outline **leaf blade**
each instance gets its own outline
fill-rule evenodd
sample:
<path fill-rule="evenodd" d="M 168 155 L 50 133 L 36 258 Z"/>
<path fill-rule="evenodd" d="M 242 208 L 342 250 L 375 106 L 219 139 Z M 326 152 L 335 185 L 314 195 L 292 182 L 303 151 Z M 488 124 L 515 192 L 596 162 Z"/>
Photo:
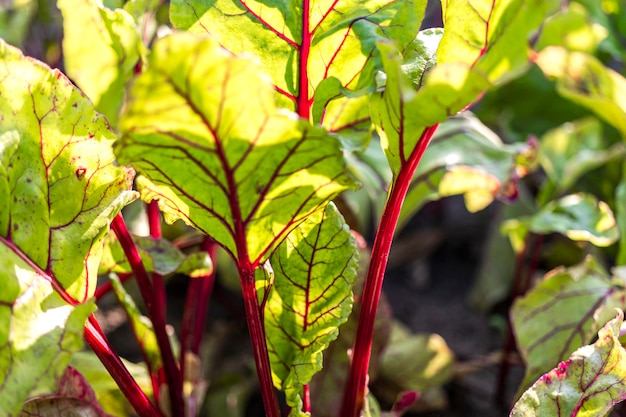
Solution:
<path fill-rule="evenodd" d="M 354 240 L 338 210 L 330 203 L 324 212 L 317 212 L 290 234 L 272 257 L 275 273 L 274 284 L 265 309 L 265 323 L 274 384 L 285 391 L 288 404 L 293 408 L 292 415 L 302 409 L 302 389 L 321 368 L 323 352 L 332 340 L 336 339 L 339 326 L 347 321 L 352 305 L 352 287 L 356 279 L 358 254 Z"/>
<path fill-rule="evenodd" d="M 213 39 L 199 39 L 190 35 L 174 35 L 156 42 L 150 68 L 140 76 L 133 90 L 134 98 L 121 122 L 122 138 L 115 147 L 121 163 L 131 163 L 144 175 L 139 182 L 144 200 L 156 199 L 169 222 L 179 218 L 214 238 L 237 259 L 247 258 L 257 267 L 286 234 L 341 191 L 354 186 L 345 172 L 344 162 L 337 141 L 322 130 L 274 106 L 272 86 L 251 60 L 236 57 L 224 50 Z"/>

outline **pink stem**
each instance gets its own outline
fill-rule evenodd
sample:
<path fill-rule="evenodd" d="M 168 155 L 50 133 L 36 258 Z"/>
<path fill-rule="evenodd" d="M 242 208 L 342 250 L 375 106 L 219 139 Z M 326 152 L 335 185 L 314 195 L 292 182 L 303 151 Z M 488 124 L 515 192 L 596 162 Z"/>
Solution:
<path fill-rule="evenodd" d="M 206 316 L 213 287 L 215 274 L 213 270 L 210 274 L 203 276 L 191 279 L 188 288 L 182 322 L 181 336 L 180 365 L 184 381 L 184 365 L 185 355 L 188 351 L 197 355 L 199 352 Z M 215 254 L 216 247 L 214 242 L 207 236 L 201 246 L 201 250 L 207 252 L 213 261 Z"/>
<path fill-rule="evenodd" d="M 113 351 L 93 315 L 89 319 L 85 326 L 85 339 L 95 353 L 116 382 L 139 416 L 144 417 L 162 417 L 162 415 L 150 401 L 121 361 L 117 354 Z"/>
<path fill-rule="evenodd" d="M 185 406 L 182 395 L 182 383 L 181 374 L 174 357 L 168 336 L 166 330 L 166 324 L 164 310 L 164 306 L 154 302 L 153 294 L 154 294 L 153 286 L 142 262 L 137 249 L 129 233 L 122 216 L 119 213 L 114 219 L 111 226 L 113 230 L 118 238 L 137 280 L 140 291 L 145 303 L 152 321 L 157 341 L 160 351 L 163 363 L 165 375 L 168 383 L 168 390 L 172 417 L 185 417 Z"/>
<path fill-rule="evenodd" d="M 372 344 L 376 314 L 381 294 L 384 275 L 395 230 L 404 199 L 408 190 L 414 173 L 438 125 L 434 125 L 425 129 L 405 165 L 403 165 L 391 187 L 390 192 L 378 229 L 372 250 L 371 261 L 364 288 L 349 377 L 346 386 L 340 416 L 345 417 L 358 417 L 363 407 L 367 385 L 367 377 L 371 354 Z"/>

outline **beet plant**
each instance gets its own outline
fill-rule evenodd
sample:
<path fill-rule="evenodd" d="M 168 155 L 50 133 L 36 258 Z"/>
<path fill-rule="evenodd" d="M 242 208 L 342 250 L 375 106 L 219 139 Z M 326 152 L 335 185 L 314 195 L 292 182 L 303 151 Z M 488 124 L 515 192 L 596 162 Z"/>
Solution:
<path fill-rule="evenodd" d="M 359 312 L 352 348 L 340 353 L 349 360 L 339 404 L 323 413 L 346 417 L 375 414 L 368 383 L 376 318 L 386 266 L 395 232 L 425 201 L 461 193 L 476 211 L 497 197 L 514 201 L 517 181 L 526 173 L 535 144 L 512 146 L 463 134 L 466 126 L 454 116 L 471 106 L 487 89 L 518 76 L 535 60 L 557 75 L 568 70 L 566 52 L 547 49 L 538 56 L 534 48 L 543 21 L 562 5 L 556 0 L 450 0 L 442 2 L 443 28 L 422 28 L 426 0 L 315 1 L 285 2 L 173 0 L 169 3 L 172 34 L 156 35 L 154 16 L 161 2 L 132 0 L 111 9 L 96 1 L 58 0 L 63 15 L 65 71 L 72 80 L 3 42 L 0 90 L 0 204 L 0 308 L 2 323 L 0 406 L 4 415 L 64 415 L 84 409 L 101 416 L 112 414 L 111 404 L 99 403 L 87 380 L 69 362 L 82 347 L 82 336 L 118 385 L 120 391 L 139 416 L 199 416 L 202 390 L 198 373 L 199 347 L 214 276 L 215 250 L 219 246 L 233 261 L 238 274 L 265 415 L 275 417 L 283 414 L 276 390 L 283 391 L 289 416 L 310 415 L 317 401 L 310 388 L 311 379 L 322 370 L 323 354 L 347 321 L 355 303 Z M 624 397 L 622 348 L 619 340 L 622 312 L 592 328 L 577 345 L 589 344 L 598 330 L 598 340 L 538 372 L 539 381 L 523 395 L 512 416 L 558 415 L 564 409 L 601 416 Z M 361 296 L 353 300 L 358 264 L 358 245 L 337 204 L 348 190 L 358 189 L 359 165 L 353 162 L 372 142 L 381 144 L 389 180 Z M 96 300 L 112 289 L 128 315 L 147 368 L 141 375 L 114 352 L 95 318 Z M 173 336 L 167 330 L 165 278 L 174 272 L 192 276 L 180 334 Z M 180 220 L 200 233 L 199 251 L 186 253 L 162 236 L 160 216 L 169 224 Z M 150 237 L 132 236 L 120 210 L 138 197 L 146 204 Z M 136 279 L 148 321 L 120 281 Z M 399 414 L 418 393 L 403 395 L 392 413 Z M 97 288 L 97 275 L 110 275 L 110 281 Z"/>

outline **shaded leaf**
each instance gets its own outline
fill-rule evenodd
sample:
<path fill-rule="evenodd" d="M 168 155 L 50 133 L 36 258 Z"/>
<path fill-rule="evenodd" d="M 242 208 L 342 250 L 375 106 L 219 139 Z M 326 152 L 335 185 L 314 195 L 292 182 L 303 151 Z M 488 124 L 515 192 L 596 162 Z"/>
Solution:
<path fill-rule="evenodd" d="M 623 137 L 626 137 L 626 79 L 616 72 L 606 67 L 595 57 L 579 52 L 570 52 L 561 47 L 548 47 L 541 51 L 536 60 L 537 64 L 547 76 L 557 79 L 558 92 L 565 97 L 589 109 L 600 118 L 620 131 Z"/>
<path fill-rule="evenodd" d="M 106 116 L 113 125 L 117 125 L 118 115 L 124 98 L 126 83 L 133 77 L 135 65 L 139 62 L 143 49 L 143 45 L 133 17 L 123 9 L 111 10 L 105 7 L 97 0 L 59 0 L 57 4 L 63 15 L 64 26 L 63 51 L 66 72 L 94 103 L 97 110 Z"/>
<path fill-rule="evenodd" d="M 102 406 L 105 412 L 117 416 L 127 416 L 131 415 L 135 412 L 115 381 L 103 365 L 97 356 L 92 352 L 83 351 L 75 353 L 70 360 L 70 365 L 78 370 L 87 381 L 95 393 L 98 401 Z M 132 363 L 122 359 L 122 361 L 140 387 L 145 392 L 149 392 L 152 388 L 150 377 L 146 369 L 145 365 Z"/>
<path fill-rule="evenodd" d="M 398 323 L 394 323 L 388 345 L 382 352 L 380 367 L 380 376 L 386 384 L 394 385 L 404 391 L 414 391 L 421 392 L 429 388 L 440 386 L 446 383 L 452 378 L 454 359 L 454 355 L 441 336 L 434 334 L 413 334 L 407 329 Z"/>
<path fill-rule="evenodd" d="M 613 314 L 615 307 L 623 307 L 626 294 L 624 290 L 624 280 L 618 277 L 612 278 L 592 259 L 588 259 L 585 263 L 568 269 L 559 268 L 547 274 L 542 281 L 525 296 L 514 303 L 511 312 L 512 323 L 520 352 L 527 366 L 521 389 L 527 388 L 541 375 L 551 369 L 560 361 L 566 360 L 575 349 L 591 342 L 599 328 L 605 324 Z"/>
<path fill-rule="evenodd" d="M 197 38 L 183 33 L 159 40 L 155 45 L 149 69 L 139 77 L 132 91 L 132 99 L 121 122 L 123 136 L 116 149 L 121 163 L 131 163 L 144 175 L 139 182 L 144 200 L 157 199 L 167 221 L 171 222 L 179 218 L 214 238 L 237 259 L 247 258 L 257 266 L 289 232 L 340 192 L 352 186 L 344 171 L 344 163 L 337 141 L 318 128 L 274 107 L 272 88 L 253 61 L 234 56 L 220 47 L 215 40 Z"/>
<path fill-rule="evenodd" d="M 324 211 L 316 212 L 296 229 L 290 233 L 271 258 L 275 274 L 274 283 L 265 310 L 265 329 L 275 385 L 285 391 L 288 403 L 292 410 L 292 415 L 298 415 L 302 408 L 302 389 L 322 367 L 322 353 L 337 336 L 339 327 L 347 320 L 352 308 L 352 288 L 356 279 L 358 255 L 354 240 L 343 218 L 334 205 L 329 204 Z"/>
<path fill-rule="evenodd" d="M 396 39 L 402 49 L 413 40 L 419 29 L 426 5 L 425 0 L 403 1 L 376 0 L 331 2 L 318 0 L 302 3 L 286 1 L 220 0 L 210 3 L 199 0 L 173 0 L 170 10 L 171 20 L 175 28 L 188 30 L 194 33 L 210 33 L 225 47 L 235 53 L 250 53 L 260 57 L 263 67 L 269 74 L 278 91 L 293 104 L 298 97 L 305 102 L 313 101 L 314 93 L 324 79 L 336 78 L 342 88 L 357 89 L 371 85 L 373 81 L 375 41 L 384 38 Z M 309 91 L 300 91 L 305 86 Z"/>
<path fill-rule="evenodd" d="M 0 258 L 0 373 L 3 377 L 0 387 L 0 405 L 3 414 L 15 414 L 28 394 L 35 389 L 46 390 L 63 371 L 72 353 L 82 348 L 82 328 L 94 305 L 87 301 L 95 290 L 103 240 L 111 219 L 135 194 L 129 191 L 132 183 L 132 173 L 115 165 L 111 145 L 114 137 L 105 119 L 96 113 L 91 104 L 61 73 L 22 55 L 19 51 L 0 42 L 0 54 L 3 64 L 0 70 Z"/>
<path fill-rule="evenodd" d="M 499 137 L 469 113 L 448 120 L 440 125 L 414 174 L 399 220 L 400 229 L 427 202 L 451 195 L 463 194 L 468 211 L 474 212 L 483 209 L 495 199 L 508 202 L 517 200 L 517 186 L 518 180 L 534 169 L 537 151 L 535 141 L 511 145 L 504 144 Z"/>
<path fill-rule="evenodd" d="M 617 265 L 626 265 L 626 165 L 623 165 L 622 170 L 622 176 L 620 181 L 615 190 L 616 212 L 616 218 L 620 234 L 619 245 L 619 250 L 615 261 Z"/>
<path fill-rule="evenodd" d="M 174 273 L 186 274 L 193 277 L 209 273 L 212 269 L 211 259 L 206 252 L 198 252 L 186 255 L 167 239 L 157 239 L 146 236 L 132 236 L 145 267 L 148 272 L 155 272 L 165 276 Z M 110 234 L 106 240 L 102 258 L 99 268 L 98 275 L 105 275 L 113 272 L 118 274 L 123 273 L 133 273 L 132 269 L 120 244 L 114 234 Z"/>
<path fill-rule="evenodd" d="M 623 312 L 619 309 L 617 317 L 609 321 L 598 333 L 598 340 L 592 345 L 585 346 L 577 350 L 566 360 L 540 378 L 518 401 L 509 415 L 515 417 L 553 416 L 602 417 L 607 415 L 614 405 L 626 399 L 626 352 L 618 340 L 623 320 Z"/>
<path fill-rule="evenodd" d="M 551 181 L 555 184 L 553 194 L 558 195 L 574 186 L 579 178 L 586 173 L 607 163 L 612 160 L 617 160 L 626 154 L 626 147 L 621 143 L 611 146 L 603 135 L 602 125 L 594 118 L 586 118 L 572 123 L 568 123 L 547 133 L 541 138 L 539 150 L 539 160 L 542 167 Z"/>
<path fill-rule="evenodd" d="M 25 38 L 27 34 L 31 22 L 37 10 L 37 3 L 33 0 L 9 0 L 3 2 L 0 8 L 0 37 L 10 44 L 18 47 L 22 47 Z"/>
<path fill-rule="evenodd" d="M 509 234 L 513 246 L 516 250 L 521 247 L 521 243 L 528 232 L 540 234 L 560 233 L 575 241 L 587 241 L 597 246 L 604 247 L 612 244 L 620 237 L 616 221 L 612 211 L 606 203 L 599 201 L 592 195 L 581 193 L 577 193 L 551 201 L 532 216 L 507 221 L 502 225 L 502 230 Z"/>
<path fill-rule="evenodd" d="M 74 417 L 114 417 L 104 412 L 97 400 L 94 391 L 82 375 L 75 369 L 68 365 L 59 381 L 57 390 L 52 394 L 35 397 L 27 401 L 18 417 Z"/>
<path fill-rule="evenodd" d="M 146 356 L 145 359 L 148 363 L 148 368 L 155 373 L 161 368 L 162 364 L 160 352 L 152 323 L 148 317 L 142 315 L 132 298 L 125 289 L 119 279 L 115 274 L 111 274 L 109 278 L 116 295 L 127 315 L 137 340 Z"/>

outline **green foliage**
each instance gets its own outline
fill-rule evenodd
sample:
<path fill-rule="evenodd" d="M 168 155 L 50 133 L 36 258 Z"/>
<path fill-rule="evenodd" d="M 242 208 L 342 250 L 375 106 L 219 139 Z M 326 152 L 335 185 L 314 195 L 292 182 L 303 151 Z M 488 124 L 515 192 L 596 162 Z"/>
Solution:
<path fill-rule="evenodd" d="M 567 269 L 561 268 L 551 272 L 525 296 L 517 300 L 512 309 L 511 316 L 521 353 L 527 366 L 525 378 L 521 386 L 522 390 L 530 386 L 534 381 L 560 361 L 566 360 L 576 348 L 590 343 L 600 327 L 604 325 L 614 313 L 614 308 L 624 308 L 624 282 L 622 278 L 609 276 L 596 262 L 590 259 L 583 264 Z"/>
<path fill-rule="evenodd" d="M 155 45 L 148 70 L 138 78 L 131 92 L 131 101 L 119 124 L 123 137 L 116 145 L 120 163 L 131 163 L 144 176 L 138 180 L 144 201 L 156 199 L 169 222 L 180 219 L 210 235 L 237 259 L 249 258 L 256 265 L 263 261 L 290 231 L 339 192 L 351 186 L 351 181 L 345 174 L 340 150 L 336 142 L 323 131 L 274 106 L 272 88 L 252 60 L 233 56 L 218 45 L 216 41 L 181 34 L 160 40 Z M 207 95 L 198 92 L 213 92 Z"/>
<path fill-rule="evenodd" d="M 0 137 L 0 229 L 0 282 L 2 298 L 0 313 L 2 318 L 0 370 L 5 388 L 0 391 L 0 403 L 7 414 L 16 414 L 30 393 L 52 388 L 61 375 L 72 354 L 82 347 L 82 329 L 94 306 L 90 299 L 96 287 L 97 271 L 103 244 L 110 220 L 123 206 L 134 198 L 134 193 L 129 191 L 133 171 L 116 166 L 111 148 L 113 135 L 104 119 L 95 112 L 91 104 L 62 74 L 24 56 L 16 49 L 1 42 L 0 49 L 3 65 L 0 69 L 0 106 L 3 116 Z"/>
<path fill-rule="evenodd" d="M 58 6 L 63 13 L 64 31 L 64 39 L 63 43 L 65 66 L 67 73 L 80 88 L 94 103 L 97 110 L 108 118 L 112 124 L 116 125 L 126 88 L 126 83 L 131 79 L 136 65 L 140 65 L 140 58 L 143 52 L 143 46 L 138 29 L 132 16 L 123 9 L 110 10 L 96 0 L 58 0 Z"/>
<path fill-rule="evenodd" d="M 221 245 L 234 261 L 240 280 L 266 414 L 275 417 L 279 412 L 272 384 L 284 392 L 292 415 L 353 415 L 384 415 L 375 396 L 365 394 L 367 377 L 387 382 L 395 390 L 424 391 L 451 379 L 453 355 L 441 338 L 393 330 L 385 312 L 375 314 L 392 237 L 426 202 L 462 193 L 469 212 L 482 210 L 495 200 L 516 201 L 526 175 L 539 167 L 545 175 L 531 200 L 531 214 L 506 220 L 503 228 L 519 257 L 525 253 L 529 234 L 561 234 L 581 245 L 580 253 L 619 242 L 618 265 L 626 264 L 626 186 L 615 178 L 623 173 L 624 145 L 607 126 L 626 138 L 626 81 L 623 76 L 625 12 L 620 0 L 573 0 L 565 7 L 559 0 L 449 0 L 442 3 L 444 29 L 421 29 L 426 0 L 170 1 L 170 23 L 181 32 L 166 36 L 162 2 L 155 0 L 57 1 L 63 16 L 65 70 L 85 96 L 64 76 L 0 42 L 0 347 L 0 414 L 15 415 L 126 414 L 129 406 L 113 385 L 114 379 L 141 416 L 196 414 L 202 389 L 198 370 L 174 361 L 165 329 L 163 277 L 175 273 L 193 277 L 184 326 L 201 328 L 210 288 L 195 284 L 212 283 L 211 241 Z M 554 270 L 512 306 L 513 327 L 527 370 L 512 416 L 559 415 L 601 416 L 625 397 L 622 349 L 618 339 L 623 315 L 611 320 L 615 308 L 624 309 L 623 267 L 609 274 L 602 267 L 602 251 L 579 266 Z M 149 369 L 129 372 L 109 352 L 90 315 L 98 274 L 109 274 L 116 296 L 128 315 Z M 208 237 L 199 253 L 190 253 L 160 237 L 125 237 L 118 212 L 136 196 L 131 187 L 135 168 L 140 174 L 135 183 L 145 204 L 156 201 L 168 224 L 179 219 Z M 353 312 L 352 291 L 359 293 L 356 242 L 333 199 L 339 207 L 352 209 L 361 226 L 381 222 L 359 308 Z M 35 2 L 23 0 L 0 10 L 0 36 L 22 45 Z M 145 318 L 114 274 L 136 275 L 150 316 Z M 91 356 L 74 355 L 81 347 L 82 328 L 88 328 L 87 339 L 115 379 L 105 378 Z M 492 131 L 472 115 L 457 116 L 490 89 L 495 89 L 477 110 L 480 117 L 498 126 Z M 189 334 L 181 334 L 182 358 L 199 356 Z M 243 399 L 251 388 L 237 379 L 222 390 L 228 395 L 245 385 Z M 153 389 L 160 411 L 138 394 Z M 158 210 L 151 214 L 151 236 L 158 236 Z M 117 239 L 107 233 L 113 217 Z M 377 331 L 363 341 L 369 325 Z M 308 404 L 309 383 L 315 398 Z M 405 404 L 390 412 L 398 416 Z M 526 71 L 525 77 L 503 86 Z M 364 186 L 358 193 L 355 178 Z"/>
<path fill-rule="evenodd" d="M 540 378 L 520 399 L 515 405 L 510 415 L 514 417 L 549 416 L 572 416 L 587 417 L 596 416 L 601 417 L 607 415 L 614 405 L 626 399 L 626 385 L 623 378 L 626 371 L 625 358 L 626 352 L 618 339 L 623 320 L 623 312 L 619 309 L 618 316 L 606 324 L 598 333 L 598 340 L 592 345 L 584 346 L 577 350 L 566 360 Z"/>
<path fill-rule="evenodd" d="M 328 205 L 325 211 L 316 212 L 296 229 L 290 233 L 271 258 L 274 274 L 274 284 L 265 308 L 265 323 L 274 383 L 287 394 L 287 402 L 292 409 L 292 415 L 299 415 L 302 408 L 301 390 L 322 367 L 322 353 L 337 336 L 339 327 L 347 320 L 352 308 L 352 290 L 356 277 L 356 268 L 358 256 L 351 234 L 337 209 L 332 205 Z"/>

